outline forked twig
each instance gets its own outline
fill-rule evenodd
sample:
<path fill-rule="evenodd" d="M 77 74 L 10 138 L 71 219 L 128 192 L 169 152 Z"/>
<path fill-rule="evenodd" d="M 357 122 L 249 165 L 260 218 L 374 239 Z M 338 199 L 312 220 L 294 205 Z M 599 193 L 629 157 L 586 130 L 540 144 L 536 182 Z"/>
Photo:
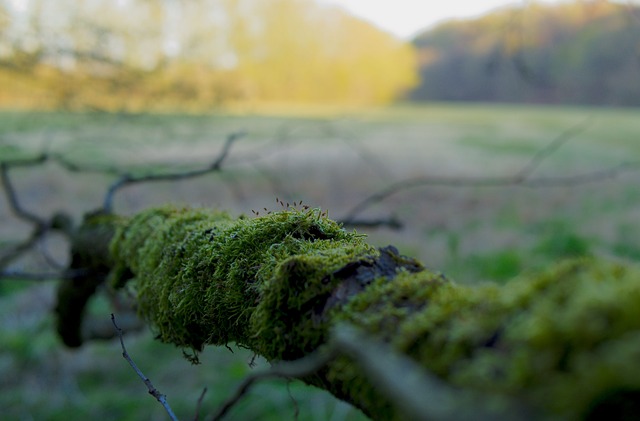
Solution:
<path fill-rule="evenodd" d="M 178 421 L 178 419 L 172 410 L 167 401 L 166 395 L 162 394 L 159 390 L 155 388 L 149 378 L 145 376 L 128 354 L 123 339 L 123 331 L 116 323 L 114 314 L 112 312 L 111 319 L 114 327 L 119 338 L 122 350 L 122 355 L 136 373 L 142 380 L 147 387 L 148 391 L 156 400 L 162 404 L 172 421 Z"/>
<path fill-rule="evenodd" d="M 194 170 L 169 173 L 155 174 L 148 174 L 136 176 L 130 173 L 121 174 L 120 178 L 111 185 L 108 189 L 103 202 L 103 209 L 108 212 L 112 211 L 113 201 L 113 197 L 118 190 L 128 185 L 145 182 L 166 181 L 168 180 L 173 181 L 197 177 L 203 175 L 221 170 L 223 163 L 227 157 L 233 143 L 237 140 L 245 136 L 247 132 L 236 132 L 227 136 L 227 138 L 220 152 L 214 161 L 209 165 L 203 168 Z"/>
<path fill-rule="evenodd" d="M 17 194 L 9 176 L 9 166 L 32 165 L 38 164 L 45 161 L 46 155 L 41 158 L 24 162 L 18 161 L 13 163 L 7 162 L 0 162 L 0 179 L 10 207 L 15 215 L 19 218 L 24 220 L 36 226 L 37 228 L 44 229 L 47 224 L 45 220 L 34 214 L 24 209 L 19 202 Z"/>
<path fill-rule="evenodd" d="M 375 192 L 358 203 L 350 209 L 345 217 L 341 219 L 347 225 L 354 221 L 359 214 L 374 204 L 381 202 L 393 195 L 402 191 L 420 187 L 430 186 L 453 187 L 495 187 L 518 186 L 536 188 L 585 184 L 617 176 L 624 171 L 636 170 L 640 166 L 640 162 L 624 163 L 611 169 L 595 171 L 578 175 L 559 177 L 541 177 L 533 179 L 531 177 L 544 161 L 548 158 L 562 146 L 579 134 L 585 131 L 591 123 L 592 119 L 587 118 L 561 133 L 533 156 L 526 165 L 514 174 L 504 176 L 482 177 L 451 177 L 423 176 L 406 179 L 395 182 Z"/>
<path fill-rule="evenodd" d="M 8 205 L 12 212 L 16 217 L 25 221 L 33 227 L 31 235 L 26 239 L 8 251 L 0 255 L 0 278 L 7 277 L 2 269 L 21 256 L 29 251 L 47 234 L 50 229 L 55 228 L 54 218 L 47 220 L 25 209 L 20 202 L 16 190 L 9 174 L 9 168 L 42 165 L 48 158 L 48 154 L 43 154 L 35 158 L 9 161 L 0 161 L 0 183 L 7 199 Z M 28 277 L 20 276 L 21 279 L 29 279 Z"/>
<path fill-rule="evenodd" d="M 276 378 L 300 378 L 312 374 L 327 364 L 336 354 L 333 349 L 322 349 L 303 358 L 293 361 L 280 362 L 273 365 L 270 369 L 252 374 L 245 378 L 232 396 L 228 399 L 225 402 L 211 418 L 211 421 L 220 421 L 228 412 L 232 408 L 243 398 L 254 384 L 262 380 Z"/>
<path fill-rule="evenodd" d="M 270 369 L 247 376 L 235 392 L 219 409 L 211 419 L 213 421 L 221 420 L 248 392 L 255 383 L 264 379 L 277 378 L 298 379 L 312 374 L 324 367 L 339 355 L 349 356 L 354 364 L 360 366 L 366 379 L 403 414 L 409 419 L 420 421 L 495 420 L 507 419 L 523 421 L 532 419 L 531 409 L 525 405 L 509 398 L 487 396 L 481 393 L 454 388 L 444 382 L 407 357 L 392 350 L 389 345 L 370 336 L 350 325 L 341 324 L 334 328 L 328 343 L 322 348 L 307 356 L 295 361 L 285 361 L 274 364 Z"/>
<path fill-rule="evenodd" d="M 571 127 L 560 134 L 543 148 L 537 152 L 525 166 L 517 173 L 513 176 L 513 180 L 522 180 L 522 182 L 526 181 L 540 166 L 543 162 L 565 144 L 587 129 L 592 124 L 592 117 L 589 117 Z"/>

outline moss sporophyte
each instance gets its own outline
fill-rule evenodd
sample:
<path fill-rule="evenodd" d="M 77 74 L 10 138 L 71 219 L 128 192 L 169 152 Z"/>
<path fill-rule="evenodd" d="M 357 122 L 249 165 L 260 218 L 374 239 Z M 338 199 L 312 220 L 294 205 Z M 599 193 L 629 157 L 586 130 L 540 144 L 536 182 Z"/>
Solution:
<path fill-rule="evenodd" d="M 504 285 L 461 286 L 390 247 L 375 249 L 356 232 L 347 232 L 318 209 L 286 210 L 248 219 L 210 210 L 163 207 L 145 211 L 119 223 L 110 245 L 111 283 L 120 287 L 127 283 L 135 292 L 140 315 L 150 324 L 161 340 L 198 352 L 206 345 L 222 345 L 232 342 L 249 348 L 273 362 L 301 358 L 327 343 L 332 326 L 345 322 L 382 341 L 455 387 L 519 399 L 545 416 L 572 419 L 586 418 L 622 398 L 628 403 L 640 400 L 640 271 L 639 267 L 593 259 L 564 261 L 541 273 L 524 275 Z M 391 403 L 371 385 L 357 363 L 341 356 L 303 381 L 317 385 L 350 402 L 375 419 L 402 418 Z"/>

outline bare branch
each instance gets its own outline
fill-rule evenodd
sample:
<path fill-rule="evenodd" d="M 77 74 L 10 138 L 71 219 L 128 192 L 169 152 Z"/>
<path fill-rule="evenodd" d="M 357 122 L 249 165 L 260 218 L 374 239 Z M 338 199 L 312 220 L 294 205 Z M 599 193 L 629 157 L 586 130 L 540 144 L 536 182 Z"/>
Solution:
<path fill-rule="evenodd" d="M 339 220 L 337 221 L 345 226 L 357 228 L 372 228 L 385 227 L 396 230 L 402 229 L 403 225 L 402 221 L 393 215 L 387 218 L 373 219 L 363 219 L 353 218 L 342 221 Z"/>
<path fill-rule="evenodd" d="M 432 186 L 463 187 L 483 187 L 502 186 L 513 183 L 514 177 L 487 177 L 485 178 L 471 177 L 458 178 L 454 177 L 439 177 L 423 176 L 403 180 L 395 182 L 380 190 L 374 193 L 357 204 L 350 210 L 348 211 L 346 216 L 341 219 L 345 224 L 349 224 L 355 217 L 373 204 L 381 202 L 389 197 L 402 191 L 417 187 Z"/>
<path fill-rule="evenodd" d="M 178 419 L 170 407 L 167 401 L 166 396 L 154 387 L 149 378 L 146 377 L 131 358 L 126 349 L 123 338 L 123 331 L 116 323 L 114 314 L 111 314 L 111 319 L 114 327 L 119 338 L 122 350 L 122 354 L 125 359 L 134 370 L 136 373 L 142 380 L 147 387 L 149 392 L 156 400 L 162 404 L 169 416 L 174 421 L 178 421 Z"/>
<path fill-rule="evenodd" d="M 561 147 L 581 133 L 585 131 L 592 122 L 592 118 L 590 116 L 584 120 L 564 131 L 554 139 L 546 146 L 536 153 L 532 159 L 513 177 L 516 180 L 520 180 L 524 181 L 530 177 L 540 166 L 541 164 Z"/>
<path fill-rule="evenodd" d="M 42 230 L 35 230 L 29 238 L 22 242 L 16 245 L 0 256 L 0 269 L 4 268 L 10 263 L 29 251 L 31 250 L 41 237 L 43 232 Z"/>
<path fill-rule="evenodd" d="M 303 358 L 293 361 L 285 361 L 274 364 L 270 369 L 252 374 L 246 377 L 236 391 L 218 410 L 211 419 L 213 421 L 221 420 L 228 412 L 233 407 L 245 396 L 253 385 L 259 381 L 266 379 L 279 378 L 300 378 L 314 373 L 326 365 L 336 354 L 331 348 L 319 350 Z"/>
<path fill-rule="evenodd" d="M 81 337 L 83 342 L 98 340 L 110 340 L 114 338 L 118 335 L 113 326 L 112 322 L 101 316 L 97 317 L 85 316 L 81 328 Z M 118 324 L 119 328 L 128 332 L 138 332 L 144 329 L 146 325 L 137 315 L 134 309 L 119 311 Z"/>
<path fill-rule="evenodd" d="M 200 417 L 200 412 L 205 394 L 207 393 L 207 388 L 205 387 L 202 392 L 197 402 L 195 415 L 194 416 L 194 421 L 199 421 Z"/>
<path fill-rule="evenodd" d="M 46 161 L 50 158 L 48 154 L 43 153 L 33 158 L 14 159 L 6 160 L 0 160 L 0 165 L 5 165 L 9 167 L 24 167 L 40 165 Z"/>
<path fill-rule="evenodd" d="M 71 217 L 63 213 L 56 213 L 48 219 L 42 218 L 35 214 L 25 209 L 19 201 L 17 192 L 11 179 L 9 173 L 10 168 L 17 167 L 28 167 L 40 165 L 50 158 L 48 154 L 44 153 L 34 158 L 0 161 L 0 181 L 4 192 L 11 210 L 16 217 L 25 221 L 32 225 L 33 229 L 30 237 L 6 251 L 0 256 L 0 269 L 4 268 L 10 263 L 32 249 L 51 230 L 58 230 L 68 237 L 70 236 L 73 224 Z M 46 262 L 51 264 L 53 261 L 45 251 L 41 250 Z M 5 276 L 0 271 L 0 278 Z M 60 265 L 53 264 L 53 268 Z M 27 278 L 32 279 L 31 274 Z M 40 279 L 39 275 L 34 278 Z M 25 279 L 24 275 L 19 277 Z"/>
<path fill-rule="evenodd" d="M 385 163 L 375 154 L 370 151 L 362 144 L 354 133 L 345 132 L 345 129 L 338 130 L 331 121 L 324 121 L 323 129 L 326 137 L 333 137 L 341 140 L 345 145 L 356 153 L 364 163 L 368 164 L 368 168 L 377 173 L 381 179 L 387 179 L 393 175 Z"/>
<path fill-rule="evenodd" d="M 28 281 L 38 281 L 61 280 L 70 280 L 90 273 L 90 271 L 82 269 L 77 269 L 75 270 L 68 270 L 57 272 L 48 272 L 36 273 L 17 271 L 10 270 L 0 271 L 0 279 L 16 279 Z"/>
<path fill-rule="evenodd" d="M 298 421 L 299 419 L 300 409 L 297 400 L 293 395 L 291 388 L 291 384 L 293 380 L 293 379 L 289 378 L 286 383 L 286 387 L 288 395 L 294 406 L 294 421 Z"/>
<path fill-rule="evenodd" d="M 46 160 L 46 154 L 35 160 L 30 160 L 10 162 L 0 162 L 0 178 L 10 207 L 17 217 L 35 225 L 37 227 L 44 229 L 47 224 L 45 220 L 34 214 L 24 209 L 19 202 L 15 189 L 9 175 L 9 166 L 19 166 L 39 164 Z"/>
<path fill-rule="evenodd" d="M 94 173 L 99 174 L 112 175 L 117 176 L 122 174 L 122 171 L 115 167 L 110 167 L 82 166 L 74 162 L 69 161 L 61 155 L 54 155 L 49 159 L 51 159 L 68 171 L 74 173 Z"/>
<path fill-rule="evenodd" d="M 619 178 L 625 174 L 640 171 L 640 161 L 624 162 L 609 168 L 586 172 L 579 174 L 564 176 L 558 176 L 538 177 L 521 183 L 524 187 L 535 188 L 564 187 L 568 187 L 596 183 Z"/>
<path fill-rule="evenodd" d="M 213 171 L 220 170 L 224 161 L 227 157 L 230 151 L 232 144 L 236 141 L 247 135 L 247 133 L 243 131 L 239 132 L 232 133 L 228 136 L 218 157 L 211 166 L 209 169 Z"/>
<path fill-rule="evenodd" d="M 369 337 L 354 327 L 340 324 L 332 333 L 330 340 L 326 346 L 299 360 L 278 362 L 267 370 L 247 376 L 235 392 L 218 410 L 211 420 L 219 421 L 246 395 L 254 384 L 265 379 L 278 378 L 299 379 L 312 374 L 324 367 L 339 354 L 351 357 L 354 363 L 362 368 L 365 376 L 374 384 L 379 391 L 399 408 L 409 419 L 421 421 L 486 420 L 531 420 L 531 410 L 519 402 L 506 398 L 487 396 L 474 392 L 464 391 L 451 387 L 409 359 L 396 353 L 386 344 Z"/>
<path fill-rule="evenodd" d="M 204 168 L 195 170 L 170 173 L 154 174 L 149 174 L 138 176 L 128 173 L 122 174 L 120 178 L 109 187 L 103 203 L 103 209 L 109 213 L 112 209 L 113 197 L 118 190 L 128 185 L 132 184 L 145 182 L 166 181 L 168 180 L 173 181 L 198 177 L 210 173 L 220 171 L 223 163 L 227 157 L 233 143 L 237 140 L 245 136 L 246 132 L 237 132 L 229 135 L 226 140 L 220 153 L 212 163 Z"/>
<path fill-rule="evenodd" d="M 455 177 L 421 176 L 398 181 L 391 184 L 370 195 L 350 209 L 342 220 L 345 225 L 351 225 L 355 218 L 366 209 L 374 204 L 378 203 L 397 193 L 414 188 L 430 186 L 453 187 L 504 187 L 508 186 L 545 187 L 580 185 L 617 177 L 624 172 L 634 171 L 640 163 L 631 162 L 622 164 L 611 169 L 594 171 L 578 175 L 531 178 L 540 165 L 561 147 L 579 134 L 585 131 L 591 122 L 591 118 L 588 118 L 569 128 L 554 139 L 546 146 L 536 153 L 529 162 L 513 175 L 486 177 Z"/>

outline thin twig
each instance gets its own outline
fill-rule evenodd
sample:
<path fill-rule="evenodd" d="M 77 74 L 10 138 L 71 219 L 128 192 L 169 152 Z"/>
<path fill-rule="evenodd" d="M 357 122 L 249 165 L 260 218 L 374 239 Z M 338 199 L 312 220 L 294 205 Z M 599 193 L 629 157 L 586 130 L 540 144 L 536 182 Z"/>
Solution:
<path fill-rule="evenodd" d="M 112 175 L 117 176 L 122 174 L 122 170 L 116 167 L 106 166 L 94 166 L 96 165 L 83 166 L 77 163 L 67 160 L 64 156 L 60 155 L 54 155 L 49 158 L 69 172 L 74 173 L 90 173 L 106 175 Z"/>
<path fill-rule="evenodd" d="M 562 146 L 582 132 L 586 130 L 591 122 L 591 118 L 587 118 L 563 132 L 533 156 L 527 164 L 514 174 L 505 176 L 483 177 L 453 177 L 421 176 L 398 181 L 391 184 L 370 195 L 350 209 L 342 220 L 344 224 L 349 225 L 361 213 L 373 204 L 378 203 L 399 192 L 413 188 L 429 186 L 454 187 L 504 187 L 514 185 L 529 187 L 548 187 L 586 184 L 604 179 L 618 176 L 621 172 L 633 170 L 637 163 L 625 163 L 612 169 L 596 171 L 576 176 L 531 178 L 540 165 Z"/>
<path fill-rule="evenodd" d="M 508 398 L 486 396 L 480 393 L 453 388 L 425 370 L 407 357 L 392 350 L 388 344 L 370 337 L 351 325 L 339 325 L 333 331 L 330 339 L 325 347 L 299 360 L 279 362 L 267 370 L 253 374 L 245 378 L 234 394 L 219 409 L 211 419 L 213 421 L 221 420 L 248 392 L 255 383 L 264 379 L 277 378 L 298 379 L 312 374 L 324 367 L 338 355 L 344 355 L 353 359 L 353 363 L 359 365 L 368 381 L 397 408 L 411 419 L 428 421 L 435 420 L 443 421 L 464 420 L 531 420 L 531 410 L 524 405 Z"/>
<path fill-rule="evenodd" d="M 1 269 L 9 265 L 10 263 L 29 251 L 38 241 L 41 237 L 43 232 L 44 231 L 36 229 L 29 238 L 13 247 L 8 251 L 3 253 L 0 257 L 0 269 Z"/>
<path fill-rule="evenodd" d="M 24 209 L 19 202 L 16 192 L 9 176 L 9 166 L 26 165 L 24 162 L 29 162 L 30 165 L 36 162 L 40 163 L 42 161 L 35 161 L 25 161 L 21 163 L 17 161 L 13 163 L 5 162 L 0 163 L 0 177 L 9 205 L 13 212 L 18 218 L 23 219 L 33 224 L 37 227 L 42 228 L 46 227 L 46 221 L 34 214 Z"/>
<path fill-rule="evenodd" d="M 342 221 L 341 219 L 337 221 L 345 226 L 359 228 L 372 228 L 385 227 L 396 230 L 399 230 L 403 228 L 403 223 L 395 216 L 391 216 L 386 218 L 372 219 L 367 219 L 353 218 Z"/>
<path fill-rule="evenodd" d="M 589 117 L 576 124 L 563 132 L 554 139 L 547 145 L 535 154 L 531 160 L 517 173 L 513 176 L 514 180 L 520 180 L 525 181 L 539 168 L 541 164 L 562 146 L 587 129 L 592 122 L 592 117 Z"/>
<path fill-rule="evenodd" d="M 0 160 L 0 165 L 6 165 L 12 167 L 26 167 L 40 165 L 46 161 L 51 157 L 47 154 L 43 153 L 33 158 L 13 159 L 3 161 L 5 160 Z"/>
<path fill-rule="evenodd" d="M 122 350 L 122 354 L 125 359 L 148 388 L 148 392 L 159 402 L 162 404 L 172 421 L 178 421 L 178 419 L 170 407 L 168 403 L 165 395 L 155 388 L 149 378 L 146 377 L 131 358 L 126 349 L 123 338 L 123 332 L 116 323 L 114 314 L 112 312 L 111 319 L 114 327 L 119 338 Z"/>
<path fill-rule="evenodd" d="M 91 272 L 86 269 L 76 269 L 74 270 L 68 270 L 57 272 L 45 272 L 37 273 L 18 271 L 10 270 L 0 271 L 0 279 L 12 279 L 28 281 L 38 281 L 61 280 L 69 280 L 77 278 L 77 277 L 86 275 Z"/>
<path fill-rule="evenodd" d="M 286 386 L 287 392 L 291 401 L 292 401 L 294 408 L 294 421 L 298 421 L 299 419 L 300 410 L 297 399 L 294 397 L 291 388 L 291 384 L 293 380 L 294 379 L 288 378 L 287 381 Z"/>
<path fill-rule="evenodd" d="M 5 267 L 14 260 L 18 258 L 33 248 L 47 233 L 51 225 L 51 223 L 35 214 L 28 211 L 22 206 L 18 198 L 17 192 L 9 175 L 9 169 L 15 167 L 31 166 L 40 165 L 48 159 L 48 155 L 43 154 L 35 158 L 18 160 L 4 161 L 0 162 L 0 181 L 10 209 L 17 218 L 24 220 L 33 225 L 33 230 L 30 237 L 7 252 L 0 257 L 0 269 Z"/>
<path fill-rule="evenodd" d="M 479 178 L 475 177 L 466 178 L 421 176 L 398 181 L 391 184 L 383 188 L 372 194 L 357 204 L 348 211 L 346 216 L 340 219 L 347 225 L 359 214 L 372 205 L 381 202 L 389 197 L 402 191 L 417 187 L 430 186 L 463 187 L 480 187 L 503 186 L 507 184 L 512 184 L 514 178 L 494 177 Z"/>
<path fill-rule="evenodd" d="M 66 265 L 57 261 L 54 256 L 52 256 L 47 248 L 43 243 L 43 238 L 40 238 L 40 242 L 39 240 L 37 244 L 36 243 L 38 251 L 44 260 L 45 263 L 55 270 L 59 270 L 61 271 L 65 269 Z"/>
<path fill-rule="evenodd" d="M 383 160 L 360 143 L 358 138 L 353 132 L 349 133 L 344 127 L 340 130 L 336 128 L 334 123 L 328 120 L 321 122 L 323 130 L 324 137 L 332 137 L 341 140 L 346 146 L 354 151 L 367 166 L 370 169 L 380 176 L 381 179 L 387 179 L 391 177 L 392 173 Z"/>
<path fill-rule="evenodd" d="M 568 187 L 602 182 L 613 179 L 619 178 L 625 174 L 640 171 L 640 161 L 631 161 L 621 163 L 612 167 L 579 174 L 564 176 L 555 176 L 539 177 L 523 182 L 522 186 L 530 188 Z"/>
<path fill-rule="evenodd" d="M 326 365 L 335 355 L 332 349 L 323 349 L 318 351 L 298 360 L 280 362 L 273 365 L 270 369 L 260 372 L 252 374 L 246 377 L 233 395 L 222 405 L 211 419 L 213 421 L 221 420 L 233 406 L 244 397 L 255 383 L 261 380 L 275 378 L 300 378 L 314 373 L 318 370 Z"/>
<path fill-rule="evenodd" d="M 205 395 L 207 391 L 207 387 L 205 387 L 202 392 L 197 402 L 195 415 L 194 416 L 194 421 L 199 421 L 200 416 L 200 412 L 202 405 L 203 400 Z"/>
<path fill-rule="evenodd" d="M 203 175 L 221 170 L 223 162 L 227 157 L 233 143 L 237 140 L 245 136 L 246 132 L 237 132 L 229 135 L 226 140 L 220 152 L 214 161 L 209 165 L 203 168 L 194 170 L 168 173 L 154 174 L 148 174 L 136 176 L 130 173 L 122 174 L 119 179 L 114 182 L 108 189 L 103 202 L 103 209 L 109 213 L 112 209 L 113 197 L 118 190 L 128 185 L 136 183 L 163 181 L 174 181 L 198 177 Z"/>

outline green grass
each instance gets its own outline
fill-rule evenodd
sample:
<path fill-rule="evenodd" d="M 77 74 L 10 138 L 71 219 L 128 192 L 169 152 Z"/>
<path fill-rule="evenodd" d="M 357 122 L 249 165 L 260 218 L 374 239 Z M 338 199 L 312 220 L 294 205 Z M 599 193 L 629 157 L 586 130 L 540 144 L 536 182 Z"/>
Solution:
<path fill-rule="evenodd" d="M 211 174 L 194 180 L 146 184 L 126 188 L 116 196 L 116 211 L 128 214 L 158 203 L 187 203 L 251 214 L 251 210 L 276 209 L 275 198 L 327 208 L 338 219 L 360 200 L 396 181 L 418 176 L 459 177 L 509 176 L 517 172 L 538 152 L 561 133 L 589 118 L 589 126 L 543 162 L 533 176 L 556 176 L 581 174 L 631 161 L 640 161 L 640 121 L 635 110 L 556 107 L 433 104 L 422 106 L 401 105 L 390 109 L 301 111 L 288 115 L 280 109 L 271 113 L 198 115 L 22 113 L 0 112 L 0 160 L 34 156 L 45 150 L 92 169 L 110 167 L 140 171 L 199 168 L 213 161 L 229 133 L 245 130 L 249 135 L 235 144 L 221 174 Z M 489 280 L 505 282 L 522 271 L 538 268 L 563 257 L 590 254 L 605 254 L 632 260 L 640 259 L 637 213 L 640 202 L 638 173 L 630 172 L 616 178 L 583 185 L 531 189 L 514 186 L 494 188 L 426 186 L 400 191 L 367 210 L 361 217 L 378 217 L 394 214 L 406 225 L 400 232 L 387 229 L 358 229 L 368 234 L 373 245 L 397 245 L 403 253 L 417 256 L 428 266 L 464 283 Z M 20 282 L 0 280 L 0 402 L 4 419 L 166 419 L 161 408 L 120 356 L 119 343 L 92 343 L 75 352 L 64 349 L 56 339 L 49 310 L 53 299 L 52 284 L 25 286 Z M 167 394 L 180 418 L 191 419 L 202 387 L 209 387 L 202 413 L 211 413 L 249 371 L 250 355 L 241 350 L 207 349 L 201 366 L 193 367 L 181 357 L 181 351 L 159 343 L 147 333 L 126 335 L 130 354 L 161 391 Z M 114 177 L 106 175 L 70 174 L 55 164 L 12 171 L 21 202 L 27 208 L 44 216 L 62 208 L 77 217 L 97 206 Z M 228 419 L 294 419 L 295 407 L 283 380 L 259 385 Z M 299 420 L 356 420 L 364 417 L 323 393 L 293 382 L 290 390 L 300 408 Z M 0 249 L 29 236 L 29 228 L 11 216 L 5 202 L 0 202 Z M 93 305 L 92 313 L 106 318 L 111 309 L 104 299 Z M 42 258 L 35 255 L 19 264 L 42 270 Z M 64 251 L 64 246 L 57 243 L 52 248 Z"/>
<path fill-rule="evenodd" d="M 29 314 L 28 308 L 21 308 L 5 297 L 1 302 L 2 338 L 0 349 L 0 365 L 3 375 L 0 384 L 0 404 L 3 408 L 3 419 L 47 419 L 154 420 L 167 418 L 161 406 L 148 394 L 144 385 L 121 355 L 120 345 L 116 342 L 88 344 L 79 351 L 65 350 L 54 335 L 52 318 L 41 310 L 32 311 L 41 322 L 31 325 L 17 322 L 9 326 L 13 314 Z M 161 392 L 167 394 L 170 405 L 181 419 L 192 419 L 198 398 L 204 387 L 209 388 L 201 410 L 202 415 L 211 414 L 252 370 L 268 368 L 266 363 L 258 358 L 255 369 L 248 367 L 253 355 L 244 350 L 234 349 L 233 353 L 224 348 L 209 348 L 201 355 L 201 365 L 193 366 L 183 358 L 179 349 L 157 342 L 150 333 L 131 333 L 125 335 L 128 353 Z M 291 383 L 289 395 L 286 380 L 276 380 L 258 385 L 232 413 L 229 419 L 262 419 L 266 420 L 293 419 L 296 405 L 300 407 L 300 420 L 320 420 L 324 419 L 357 420 L 365 419 L 359 412 L 336 400 L 324 392 L 309 388 L 299 383 Z M 51 291 L 51 284 L 37 289 Z M 15 296 L 19 301 L 26 295 Z"/>

